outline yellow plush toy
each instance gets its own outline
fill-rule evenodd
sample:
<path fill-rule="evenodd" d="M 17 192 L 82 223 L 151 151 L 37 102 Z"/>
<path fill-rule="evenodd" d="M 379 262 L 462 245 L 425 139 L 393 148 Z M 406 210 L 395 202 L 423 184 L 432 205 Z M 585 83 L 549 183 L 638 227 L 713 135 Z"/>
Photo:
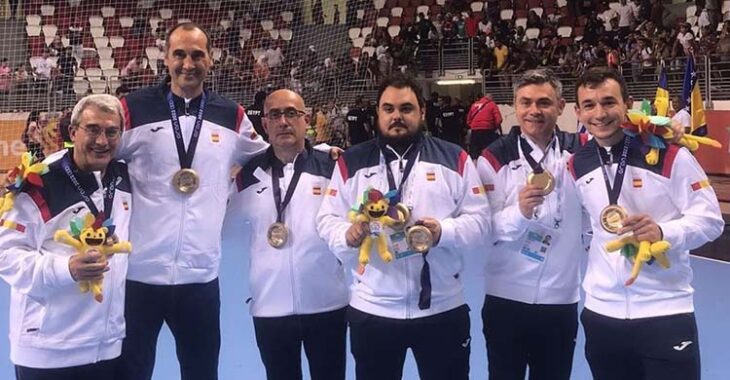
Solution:
<path fill-rule="evenodd" d="M 625 257 L 629 259 L 633 258 L 633 266 L 631 276 L 625 283 L 626 287 L 632 285 L 638 277 L 644 263 L 651 265 L 655 261 L 665 269 L 670 267 L 670 263 L 666 256 L 666 252 L 671 248 L 671 244 L 664 240 L 653 243 L 646 241 L 639 241 L 632 235 L 610 241 L 605 244 L 606 251 L 612 252 L 621 250 L 621 254 Z"/>
<path fill-rule="evenodd" d="M 370 231 L 370 235 L 365 238 L 360 246 L 358 259 L 361 266 L 360 269 L 361 272 L 368 263 L 373 239 L 377 240 L 377 244 L 378 254 L 384 262 L 389 262 L 393 260 L 393 255 L 389 250 L 387 237 L 384 231 L 385 227 L 396 226 L 405 222 L 405 217 L 400 209 L 391 206 L 389 197 L 385 196 L 377 189 L 369 188 L 363 193 L 363 198 L 359 205 L 348 213 L 349 220 L 353 223 L 368 223 Z"/>
<path fill-rule="evenodd" d="M 132 247 L 130 242 L 126 241 L 116 242 L 116 237 L 114 234 L 114 226 L 109 218 L 102 223 L 90 213 L 83 218 L 76 218 L 71 221 L 71 232 L 64 230 L 58 230 L 54 235 L 54 240 L 61 243 L 71 246 L 79 252 L 85 252 L 91 248 L 98 250 L 106 259 L 115 253 L 127 253 L 131 252 Z M 80 292 L 85 293 L 91 290 L 95 300 L 100 303 L 103 301 L 102 283 L 104 279 L 91 281 L 81 281 L 79 284 Z"/>

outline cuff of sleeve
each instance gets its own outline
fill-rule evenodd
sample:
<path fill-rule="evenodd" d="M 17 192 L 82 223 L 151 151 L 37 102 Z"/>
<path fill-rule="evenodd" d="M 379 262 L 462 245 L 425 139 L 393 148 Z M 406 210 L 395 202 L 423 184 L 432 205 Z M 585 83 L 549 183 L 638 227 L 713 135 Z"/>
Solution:
<path fill-rule="evenodd" d="M 48 255 L 51 261 L 51 269 L 53 273 L 54 283 L 59 287 L 72 284 L 76 282 L 71 275 L 69 265 L 70 256 L 66 256 Z"/>
<path fill-rule="evenodd" d="M 514 206 L 510 208 L 510 218 L 511 223 L 515 228 L 517 230 L 525 230 L 529 225 L 532 220 L 525 217 L 520 210 L 518 205 L 514 205 Z"/>
<path fill-rule="evenodd" d="M 440 222 L 441 226 L 441 236 L 439 241 L 437 245 L 439 247 L 454 247 L 455 241 L 455 225 L 453 219 L 445 219 Z"/>
<path fill-rule="evenodd" d="M 346 225 L 338 229 L 335 240 L 333 242 L 332 250 L 341 262 L 346 262 L 352 255 L 356 248 L 350 247 L 347 243 L 346 234 L 349 227 L 350 226 Z"/>
<path fill-rule="evenodd" d="M 658 223 L 659 226 L 663 233 L 663 239 L 671 244 L 671 248 L 674 250 L 684 250 L 684 235 L 682 226 L 674 221 L 667 221 L 669 222 Z"/>

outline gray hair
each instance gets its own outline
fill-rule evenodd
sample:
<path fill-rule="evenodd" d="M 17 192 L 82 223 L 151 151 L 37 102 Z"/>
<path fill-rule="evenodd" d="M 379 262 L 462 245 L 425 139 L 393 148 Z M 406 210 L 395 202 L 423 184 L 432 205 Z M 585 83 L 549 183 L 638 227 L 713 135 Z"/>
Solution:
<path fill-rule="evenodd" d="M 84 110 L 91 106 L 97 107 L 100 110 L 105 113 L 115 113 L 119 116 L 121 123 L 120 128 L 123 129 L 125 122 L 124 114 L 121 103 L 116 97 L 106 94 L 92 94 L 83 98 L 77 103 L 73 109 L 71 117 L 71 126 L 78 126 L 80 122 L 80 117 Z"/>
<path fill-rule="evenodd" d="M 516 95 L 518 90 L 523 87 L 530 85 L 541 85 L 547 83 L 551 85 L 555 91 L 558 99 L 562 99 L 562 84 L 557 76 L 550 69 L 535 69 L 533 70 L 528 70 L 517 79 L 513 84 L 513 96 L 516 102 Z"/>

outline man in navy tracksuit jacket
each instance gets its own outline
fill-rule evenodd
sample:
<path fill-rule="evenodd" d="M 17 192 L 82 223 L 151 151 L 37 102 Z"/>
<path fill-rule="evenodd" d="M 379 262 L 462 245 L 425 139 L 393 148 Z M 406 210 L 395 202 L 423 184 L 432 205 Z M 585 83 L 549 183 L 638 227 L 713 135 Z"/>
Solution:
<path fill-rule="evenodd" d="M 689 251 L 717 238 L 722 233 L 723 223 L 717 198 L 703 170 L 688 150 L 671 145 L 661 151 L 656 165 L 647 164 L 639 139 L 629 138 L 620 127 L 626 120 L 628 94 L 624 80 L 618 73 L 605 69 L 591 69 L 576 83 L 576 114 L 594 138 L 575 153 L 569 164 L 580 200 L 590 217 L 593 234 L 583 286 L 586 294 L 585 307 L 581 317 L 586 337 L 585 353 L 595 379 L 644 379 L 691 380 L 700 378 L 700 358 L 693 302 L 692 274 Z M 619 252 L 607 252 L 605 244 L 621 235 L 633 235 L 637 240 L 653 242 L 664 240 L 672 245 L 666 253 L 670 266 L 666 270 L 656 262 L 645 262 L 638 278 L 631 286 L 625 285 L 634 264 Z M 616 234 L 604 229 L 601 216 L 608 204 L 622 207 L 627 214 Z"/>
<path fill-rule="evenodd" d="M 27 182 L 16 196 L 13 209 L 4 214 L 0 223 L 0 277 L 11 286 L 10 313 L 10 357 L 15 366 L 17 380 L 92 380 L 113 378 L 125 333 L 124 304 L 128 252 L 104 258 L 97 249 L 92 247 L 83 252 L 53 239 L 58 230 L 70 230 L 70 223 L 90 217 L 100 223 L 111 220 L 115 227 L 109 234 L 122 241 L 127 240 L 132 203 L 131 187 L 126 164 L 112 159 L 120 138 L 124 118 L 120 102 L 111 95 L 91 95 L 79 101 L 72 112 L 70 134 L 75 146 L 47 157 L 48 172 L 41 175 L 42 186 Z M 100 304 L 90 293 L 80 293 L 79 282 L 103 278 Z"/>
<path fill-rule="evenodd" d="M 403 245 L 403 234 L 386 227 L 379 232 L 386 234 L 394 257 L 391 262 L 384 262 L 373 248 L 364 270 L 353 271 L 354 285 L 348 315 L 352 353 L 355 359 L 357 379 L 389 380 L 401 378 L 407 348 L 413 351 L 422 379 L 468 379 L 470 343 L 468 308 L 464 301 L 462 280 L 463 250 L 480 244 L 490 232 L 489 207 L 473 163 L 466 153 L 457 146 L 423 134 L 425 104 L 419 86 L 410 78 L 397 75 L 386 80 L 378 92 L 378 127 L 381 133 L 378 138 L 355 146 L 346 151 L 338 162 L 318 216 L 318 232 L 340 260 L 353 268 L 358 249 L 366 235 L 374 232 L 367 223 L 351 223 L 346 216 L 365 190 L 372 187 L 384 193 L 394 189 L 401 202 L 411 209 L 407 228 L 418 222 L 432 232 L 434 244 L 426 254 L 418 254 Z"/>
<path fill-rule="evenodd" d="M 303 345 L 308 361 L 311 378 L 315 380 L 345 380 L 346 334 L 345 310 L 349 297 L 343 267 L 317 233 L 315 219 L 336 163 L 324 152 L 313 150 L 305 141 L 308 118 L 304 113 L 304 102 L 300 96 L 290 90 L 279 90 L 271 94 L 262 105 L 263 121 L 271 146 L 266 152 L 256 155 L 245 165 L 236 178 L 237 192 L 231 196 L 227 217 L 232 223 L 246 225 L 235 229 L 236 233 L 249 230 L 251 242 L 248 250 L 250 265 L 248 276 L 251 293 L 250 311 L 253 317 L 257 343 L 269 380 L 302 379 L 301 350 Z M 288 232 L 287 238 L 279 242 L 269 240 L 269 231 L 278 221 Z"/>

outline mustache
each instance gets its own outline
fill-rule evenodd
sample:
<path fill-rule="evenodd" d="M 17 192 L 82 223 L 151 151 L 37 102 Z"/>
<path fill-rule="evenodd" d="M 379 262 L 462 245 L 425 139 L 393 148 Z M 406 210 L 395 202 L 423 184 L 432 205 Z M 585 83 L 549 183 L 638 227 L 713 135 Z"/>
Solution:
<path fill-rule="evenodd" d="M 399 127 L 407 129 L 407 127 L 403 122 L 399 120 L 394 120 L 396 121 L 392 121 L 388 126 L 388 129 L 391 129 Z"/>

